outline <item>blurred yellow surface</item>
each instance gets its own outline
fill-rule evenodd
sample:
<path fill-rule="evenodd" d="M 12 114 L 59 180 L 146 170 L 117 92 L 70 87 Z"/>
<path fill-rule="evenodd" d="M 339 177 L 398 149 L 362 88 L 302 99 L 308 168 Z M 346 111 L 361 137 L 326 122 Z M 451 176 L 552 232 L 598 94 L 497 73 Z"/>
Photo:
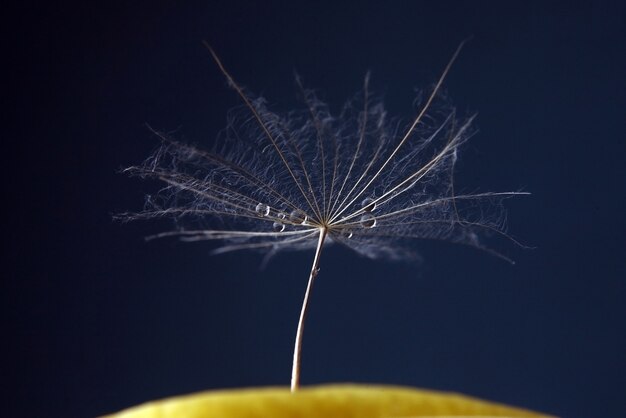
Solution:
<path fill-rule="evenodd" d="M 306 387 L 292 394 L 287 388 L 262 388 L 210 391 L 146 403 L 109 416 L 111 418 L 256 418 L 262 417 L 283 418 L 372 418 L 446 417 L 550 417 L 548 415 L 485 401 L 458 394 L 415 389 L 406 387 L 367 385 L 343 384 Z"/>

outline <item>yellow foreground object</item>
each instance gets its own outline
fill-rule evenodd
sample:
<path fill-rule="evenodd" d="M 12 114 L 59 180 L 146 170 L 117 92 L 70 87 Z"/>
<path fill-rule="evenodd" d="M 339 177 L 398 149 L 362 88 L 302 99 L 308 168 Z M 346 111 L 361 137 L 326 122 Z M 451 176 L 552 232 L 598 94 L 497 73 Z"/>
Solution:
<path fill-rule="evenodd" d="M 345 384 L 343 385 L 327 385 L 303 388 L 293 394 L 287 388 L 267 388 L 209 391 L 152 402 L 137 406 L 109 416 L 109 418 L 282 418 L 389 418 L 438 417 L 550 417 L 547 415 L 480 400 L 459 394 L 422 390 L 404 387 Z"/>

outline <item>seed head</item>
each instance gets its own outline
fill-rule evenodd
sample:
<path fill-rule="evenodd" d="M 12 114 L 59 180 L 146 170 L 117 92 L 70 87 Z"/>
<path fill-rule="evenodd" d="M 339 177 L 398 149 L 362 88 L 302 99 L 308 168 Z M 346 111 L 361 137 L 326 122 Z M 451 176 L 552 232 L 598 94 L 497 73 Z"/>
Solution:
<path fill-rule="evenodd" d="M 524 192 L 455 194 L 454 169 L 460 146 L 473 135 L 472 122 L 475 116 L 459 117 L 456 111 L 440 94 L 441 84 L 460 49 L 461 45 L 411 123 L 404 125 L 397 119 L 390 118 L 381 102 L 371 95 L 367 75 L 362 91 L 336 114 L 297 78 L 302 101 L 302 109 L 282 113 L 272 110 L 262 97 L 256 97 L 237 84 L 210 47 L 210 51 L 231 86 L 243 100 L 243 106 L 229 112 L 227 125 L 211 152 L 182 142 L 164 133 L 154 131 L 162 143 L 143 164 L 126 169 L 130 175 L 161 180 L 166 185 L 154 196 L 150 196 L 143 211 L 120 215 L 127 219 L 174 218 L 179 229 L 154 236 L 178 236 L 185 241 L 218 240 L 224 244 L 215 252 L 252 249 L 271 252 L 315 248 L 320 229 L 326 230 L 326 241 L 344 245 L 367 257 L 406 258 L 412 255 L 410 239 L 446 240 L 485 249 L 478 237 L 487 233 L 504 234 L 504 217 L 499 205 L 502 199 Z"/>

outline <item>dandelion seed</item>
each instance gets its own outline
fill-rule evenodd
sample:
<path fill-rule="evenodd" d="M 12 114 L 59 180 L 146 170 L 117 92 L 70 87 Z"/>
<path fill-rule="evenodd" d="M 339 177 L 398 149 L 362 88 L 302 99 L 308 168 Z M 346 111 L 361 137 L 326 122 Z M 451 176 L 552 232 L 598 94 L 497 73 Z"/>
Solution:
<path fill-rule="evenodd" d="M 154 237 L 177 236 L 186 241 L 217 240 L 224 243 L 215 253 L 248 249 L 267 251 L 316 249 L 297 328 L 293 359 L 291 389 L 298 389 L 302 335 L 311 288 L 319 270 L 320 254 L 325 242 L 336 242 L 368 257 L 400 258 L 410 256 L 406 241 L 414 238 L 452 241 L 495 252 L 484 247 L 478 237 L 482 233 L 505 234 L 500 202 L 504 198 L 525 193 L 514 192 L 455 195 L 452 176 L 459 146 L 472 135 L 471 118 L 458 119 L 455 110 L 437 99 L 441 85 L 463 44 L 458 48 L 416 116 L 408 126 L 398 134 L 398 121 L 390 120 L 382 105 L 370 96 L 367 76 L 361 97 L 348 103 L 339 115 L 333 115 L 327 106 L 299 82 L 305 110 L 282 114 L 271 111 L 264 100 L 253 96 L 236 83 L 212 49 L 206 45 L 229 84 L 242 99 L 245 108 L 230 112 L 228 126 L 219 138 L 216 150 L 208 152 L 177 141 L 164 134 L 155 132 L 161 139 L 161 147 L 142 164 L 126 170 L 130 175 L 161 180 L 165 185 L 158 194 L 147 201 L 144 211 L 120 215 L 125 219 L 174 218 L 179 225 L 193 225 L 193 228 L 159 234 Z"/>

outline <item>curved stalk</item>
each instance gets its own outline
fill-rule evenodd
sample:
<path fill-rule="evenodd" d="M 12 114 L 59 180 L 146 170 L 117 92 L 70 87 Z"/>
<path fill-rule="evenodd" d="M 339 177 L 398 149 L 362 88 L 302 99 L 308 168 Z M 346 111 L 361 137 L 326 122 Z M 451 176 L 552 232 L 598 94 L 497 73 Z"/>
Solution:
<path fill-rule="evenodd" d="M 318 267 L 322 247 L 327 234 L 327 230 L 326 227 L 320 227 L 319 237 L 313 262 L 307 286 L 305 293 L 298 324 L 294 348 L 291 383 L 291 392 L 295 392 L 299 387 L 300 374 L 301 352 L 304 323 L 306 317 L 310 295 L 313 283 L 319 271 Z"/>

